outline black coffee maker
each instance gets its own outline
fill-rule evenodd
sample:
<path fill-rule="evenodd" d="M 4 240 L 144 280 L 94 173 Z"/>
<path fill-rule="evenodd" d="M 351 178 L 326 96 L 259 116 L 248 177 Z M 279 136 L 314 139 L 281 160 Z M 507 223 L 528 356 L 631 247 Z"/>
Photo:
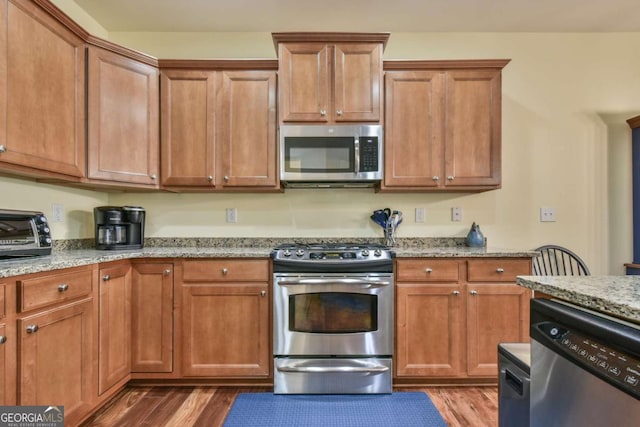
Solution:
<path fill-rule="evenodd" d="M 142 207 L 132 206 L 103 206 L 94 208 L 95 232 L 95 249 L 106 250 L 131 249 L 142 249 L 144 241 L 145 211 Z"/>

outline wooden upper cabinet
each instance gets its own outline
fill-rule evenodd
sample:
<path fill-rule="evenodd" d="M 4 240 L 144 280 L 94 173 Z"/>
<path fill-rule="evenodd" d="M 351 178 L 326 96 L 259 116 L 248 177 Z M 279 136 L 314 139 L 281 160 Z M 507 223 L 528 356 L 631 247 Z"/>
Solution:
<path fill-rule="evenodd" d="M 161 68 L 162 162 L 162 186 L 174 190 L 223 190 L 280 191 L 279 180 L 277 175 L 276 106 L 276 61 L 235 61 L 231 60 L 211 61 L 170 61 L 160 61 Z M 258 69 L 251 69 L 254 64 Z"/>
<path fill-rule="evenodd" d="M 211 187 L 216 185 L 216 161 L 214 128 L 216 117 L 215 98 L 216 84 L 214 71 L 184 70 L 161 70 L 161 115 L 162 131 L 161 144 L 162 160 L 161 173 L 163 186 Z"/>
<path fill-rule="evenodd" d="M 276 167 L 277 163 L 276 126 L 276 71 L 223 71 L 221 75 L 222 99 L 219 108 L 220 120 L 217 124 L 222 163 L 221 170 L 223 187 L 266 187 L 279 188 L 279 183 Z"/>
<path fill-rule="evenodd" d="M 386 102 L 384 187 L 410 187 L 437 188 L 442 171 L 444 120 L 443 75 L 435 71 L 393 71 L 385 74 L 385 88 Z"/>
<path fill-rule="evenodd" d="M 440 190 L 458 190 L 479 191 L 500 188 L 501 184 L 501 70 L 509 60 L 472 60 L 468 61 L 385 61 L 386 74 L 385 81 L 385 165 L 383 190 L 419 191 Z"/>
<path fill-rule="evenodd" d="M 81 38 L 32 2 L 24 0 L 0 0 L 0 113 L 0 169 L 37 177 L 50 177 L 77 182 L 85 175 L 85 45 Z"/>
<path fill-rule="evenodd" d="M 445 156 L 445 187 L 473 187 L 477 186 L 499 188 L 501 183 L 501 70 L 455 70 L 446 72 L 446 113 Z"/>
<path fill-rule="evenodd" d="M 89 49 L 88 73 L 88 178 L 98 180 L 157 187 L 159 180 L 159 74 L 157 68 L 108 50 L 92 46 Z"/>
<path fill-rule="evenodd" d="M 389 34 L 309 33 L 274 33 L 273 38 L 278 47 L 280 88 L 279 95 L 280 122 L 307 122 L 328 123 L 351 122 L 368 122 L 379 123 L 382 119 L 382 52 Z"/>

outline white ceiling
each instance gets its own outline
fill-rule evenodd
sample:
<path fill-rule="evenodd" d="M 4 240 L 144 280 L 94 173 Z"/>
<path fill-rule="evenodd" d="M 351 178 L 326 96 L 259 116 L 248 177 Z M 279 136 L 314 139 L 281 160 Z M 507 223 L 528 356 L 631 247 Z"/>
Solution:
<path fill-rule="evenodd" d="M 297 31 L 395 32 L 640 32 L 640 3 L 636 0 L 107 0 L 74 0 L 108 31 L 157 32 L 274 32 Z"/>

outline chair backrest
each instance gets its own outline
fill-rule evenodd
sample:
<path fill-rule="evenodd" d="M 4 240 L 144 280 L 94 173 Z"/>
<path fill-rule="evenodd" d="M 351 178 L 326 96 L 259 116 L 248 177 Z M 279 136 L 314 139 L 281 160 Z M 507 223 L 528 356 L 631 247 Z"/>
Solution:
<path fill-rule="evenodd" d="M 558 276 L 564 275 L 577 276 L 591 275 L 584 261 L 577 255 L 568 249 L 555 245 L 547 245 L 539 247 L 535 250 L 541 254 L 533 259 L 533 275 Z"/>

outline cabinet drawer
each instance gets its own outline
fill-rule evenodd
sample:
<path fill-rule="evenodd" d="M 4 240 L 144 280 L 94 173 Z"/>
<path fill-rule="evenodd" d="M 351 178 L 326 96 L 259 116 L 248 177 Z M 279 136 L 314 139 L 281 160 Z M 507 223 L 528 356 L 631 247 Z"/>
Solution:
<path fill-rule="evenodd" d="M 20 310 L 25 311 L 53 304 L 78 297 L 90 294 L 92 290 L 92 269 L 85 269 L 81 270 L 77 270 L 66 273 L 56 273 L 56 274 L 18 281 L 19 291 Z"/>
<path fill-rule="evenodd" d="M 468 282 L 515 282 L 516 276 L 521 275 L 531 275 L 531 263 L 530 259 L 490 259 L 486 260 L 468 260 Z"/>
<path fill-rule="evenodd" d="M 459 262 L 456 260 L 430 259 L 415 259 L 413 260 L 398 260 L 396 265 L 397 267 L 397 279 L 399 282 L 404 281 L 437 282 L 457 282 L 459 279 Z"/>
<path fill-rule="evenodd" d="M 222 281 L 226 282 L 237 281 L 269 281 L 269 261 L 266 259 L 225 259 L 223 260 L 189 260 L 183 262 L 183 272 L 182 276 L 183 282 Z"/>

